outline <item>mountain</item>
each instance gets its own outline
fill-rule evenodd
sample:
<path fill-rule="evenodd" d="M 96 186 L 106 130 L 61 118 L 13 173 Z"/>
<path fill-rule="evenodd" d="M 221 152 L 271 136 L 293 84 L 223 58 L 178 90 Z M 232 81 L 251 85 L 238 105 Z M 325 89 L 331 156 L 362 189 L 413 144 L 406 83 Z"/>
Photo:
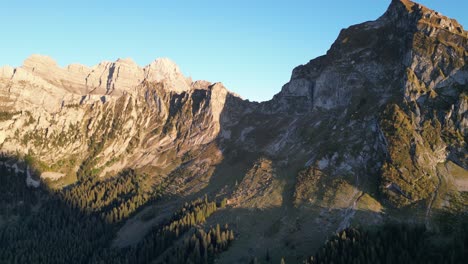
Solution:
<path fill-rule="evenodd" d="M 254 258 L 278 260 L 284 256 L 288 263 L 300 262 L 320 248 L 329 235 L 356 226 L 379 226 L 390 221 L 423 225 L 431 231 L 443 230 L 445 235 L 457 232 L 457 223 L 466 216 L 468 201 L 468 65 L 468 33 L 457 21 L 411 1 L 393 0 L 388 9 L 380 18 L 344 29 L 326 54 L 294 69 L 290 80 L 272 100 L 261 103 L 247 101 L 228 91 L 222 84 L 191 80 L 183 75 L 177 65 L 168 59 L 159 59 L 142 68 L 129 59 L 101 63 L 92 67 L 74 64 L 61 68 L 49 57 L 34 54 L 18 68 L 0 67 L 0 143 L 2 154 L 4 201 L 0 215 L 0 228 L 9 248 L 0 253 L 0 259 L 12 259 L 12 252 L 23 252 L 29 238 L 28 232 L 34 233 L 35 241 L 63 241 L 75 250 L 77 255 L 55 256 L 38 248 L 28 255 L 31 261 L 50 258 L 57 262 L 88 262 L 137 258 L 140 264 L 151 261 L 165 263 L 188 258 L 197 263 L 204 257 L 208 263 L 215 257 L 222 263 L 245 263 Z M 61 239 L 53 232 L 87 233 L 97 226 L 105 238 L 94 244 L 94 251 L 63 235 Z M 37 231 L 34 219 L 41 219 L 41 223 L 56 223 L 63 231 Z M 230 226 L 213 231 L 214 246 L 210 250 L 204 235 L 217 224 Z M 62 211 L 68 221 L 63 221 L 43 213 L 57 214 Z M 81 232 L 67 227 L 74 222 L 83 224 Z M 27 226 L 27 231 L 12 231 L 11 227 Z M 155 237 L 168 236 L 172 238 L 158 243 Z M 181 253 L 180 247 L 190 248 L 188 256 Z M 193 234 L 188 227 L 206 229 Z M 213 210 L 210 201 L 218 201 Z"/>

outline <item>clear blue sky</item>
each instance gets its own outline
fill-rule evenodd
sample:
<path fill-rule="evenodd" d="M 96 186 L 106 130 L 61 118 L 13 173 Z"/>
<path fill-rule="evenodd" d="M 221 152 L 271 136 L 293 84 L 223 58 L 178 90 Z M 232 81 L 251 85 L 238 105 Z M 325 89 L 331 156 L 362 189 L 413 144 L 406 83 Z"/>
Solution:
<path fill-rule="evenodd" d="M 84 0 L 74 1 L 1 1 L 0 14 L 1 32 L 0 65 L 20 66 L 25 58 L 34 53 L 48 55 L 56 59 L 61 66 L 77 62 L 92 66 L 103 60 L 113 61 L 119 58 L 130 57 L 143 66 L 160 57 L 168 57 L 175 61 L 186 75 L 192 76 L 194 80 L 203 79 L 214 82 L 222 82 L 231 90 L 250 100 L 262 101 L 270 99 L 289 80 L 292 69 L 326 52 L 342 28 L 379 17 L 388 7 L 390 0 L 280 1 L 243 0 L 229 1 L 218 0 L 214 1 L 197 0 L 193 1 L 164 0 L 142 1 L 135 0 L 119 1 Z M 468 28 L 468 0 L 420 0 L 421 3 L 446 15 L 455 18 Z"/>

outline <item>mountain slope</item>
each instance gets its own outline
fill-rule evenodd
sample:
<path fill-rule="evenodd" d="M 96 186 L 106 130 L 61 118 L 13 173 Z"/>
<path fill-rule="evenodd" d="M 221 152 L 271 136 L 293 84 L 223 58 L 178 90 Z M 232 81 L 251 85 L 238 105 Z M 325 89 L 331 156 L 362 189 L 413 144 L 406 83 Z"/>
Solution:
<path fill-rule="evenodd" d="M 128 59 L 101 63 L 91 68 L 74 64 L 60 69 L 51 58 L 34 55 L 18 68 L 0 67 L 0 142 L 2 151 L 8 158 L 1 164 L 27 173 L 31 187 L 41 184 L 64 193 L 64 199 L 82 212 L 93 212 L 117 227 L 116 236 L 104 243 L 115 248 L 138 245 L 184 203 L 206 195 L 211 199 L 226 200 L 227 205 L 208 218 L 203 227 L 229 222 L 236 232 L 236 239 L 227 251 L 217 256 L 221 262 L 248 262 L 252 256 L 260 257 L 269 249 L 275 259 L 285 255 L 289 261 L 300 261 L 320 246 L 327 236 L 355 224 L 379 224 L 389 220 L 417 222 L 436 229 L 445 212 L 465 214 L 467 209 L 468 155 L 467 143 L 468 109 L 468 34 L 458 22 L 418 4 L 404 0 L 394 0 L 381 18 L 342 30 L 327 54 L 295 68 L 289 81 L 271 101 L 260 103 L 245 101 L 228 91 L 222 84 L 191 80 L 183 76 L 177 66 L 167 59 L 160 59 L 142 68 Z M 92 200 L 93 209 L 79 201 L 82 187 L 88 191 L 117 185 L 127 180 L 142 190 L 136 194 L 122 193 L 117 200 L 136 196 L 136 205 L 126 205 L 126 213 L 113 212 L 107 196 L 98 194 Z"/>

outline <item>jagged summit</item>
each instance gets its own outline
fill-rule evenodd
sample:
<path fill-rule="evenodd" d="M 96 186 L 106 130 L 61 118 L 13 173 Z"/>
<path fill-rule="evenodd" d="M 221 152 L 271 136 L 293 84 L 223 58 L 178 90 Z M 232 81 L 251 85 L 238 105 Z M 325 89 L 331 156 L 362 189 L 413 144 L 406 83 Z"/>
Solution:
<path fill-rule="evenodd" d="M 0 67 L 0 84 L 12 86 L 15 96 L 16 104 L 15 108 L 20 108 L 24 106 L 37 105 L 50 111 L 58 111 L 65 104 L 73 104 L 100 101 L 105 102 L 110 98 L 118 99 L 122 94 L 130 94 L 137 95 L 141 87 L 149 83 L 165 83 L 160 87 L 168 93 L 180 94 L 184 92 L 194 92 L 194 90 L 215 90 L 214 96 L 222 97 L 229 93 L 234 96 L 239 97 L 230 92 L 220 83 L 213 84 L 206 81 L 193 82 L 191 78 L 185 77 L 177 64 L 168 58 L 160 58 L 156 59 L 146 66 L 142 67 L 130 58 L 120 58 L 113 62 L 109 61 L 103 61 L 91 67 L 79 64 L 71 64 L 61 68 L 54 59 L 44 55 L 34 54 L 24 60 L 22 66 L 15 68 L 8 66 Z"/>
<path fill-rule="evenodd" d="M 125 92 L 130 92 L 143 81 L 156 82 L 164 81 L 168 84 L 164 88 L 178 93 L 189 90 L 192 82 L 190 78 L 186 78 L 182 73 L 176 63 L 166 58 L 160 58 L 145 66 L 141 67 L 130 58 L 120 59 L 120 58 L 113 62 L 105 61 L 101 62 L 94 66 L 90 67 L 79 64 L 71 64 L 65 67 L 60 67 L 54 59 L 43 55 L 33 54 L 24 61 L 23 65 L 17 68 L 6 66 L 0 68 L 0 78 L 15 81 L 26 81 L 41 86 L 48 87 L 52 86 L 65 89 L 70 92 L 80 95 L 90 94 L 105 95 L 119 95 Z"/>
<path fill-rule="evenodd" d="M 57 65 L 56 61 L 52 58 L 48 56 L 38 54 L 34 54 L 24 60 L 23 65 L 23 67 L 32 68 L 34 68 L 40 66 L 48 67 L 52 66 L 53 67 L 57 67 Z"/>
<path fill-rule="evenodd" d="M 159 69 L 163 70 L 167 72 L 181 73 L 179 66 L 173 61 L 171 59 L 167 58 L 158 58 L 145 67 L 146 68 L 152 68 Z"/>
<path fill-rule="evenodd" d="M 424 26 L 446 30 L 452 33 L 464 36 L 468 36 L 468 32 L 464 30 L 462 25 L 457 21 L 427 7 L 418 3 L 406 0 L 393 0 L 390 5 L 387 11 L 382 18 L 390 18 L 394 20 L 405 20 L 399 22 L 402 23 L 411 24 L 415 21 L 418 26 L 418 29 L 422 29 Z M 412 20 L 408 20 L 409 17 Z"/>
<path fill-rule="evenodd" d="M 184 77 L 177 64 L 171 60 L 167 58 L 158 58 L 148 65 L 143 68 L 144 76 L 145 80 L 163 80 L 167 79 L 169 80 L 173 80 L 173 85 L 171 89 L 176 92 L 182 92 L 190 89 L 191 80 Z"/>
<path fill-rule="evenodd" d="M 420 5 L 412 1 L 406 0 L 392 0 L 390 5 L 388 9 L 390 9 L 395 8 L 402 5 L 405 7 L 408 12 L 412 12 L 414 6 L 420 6 Z"/>
<path fill-rule="evenodd" d="M 143 67 L 139 66 L 132 58 L 119 58 L 115 61 L 102 61 L 95 65 L 90 67 L 84 65 L 78 64 L 71 64 L 64 67 L 65 69 L 79 65 L 91 69 L 95 69 L 100 67 L 100 65 L 108 65 L 112 64 L 117 65 L 125 65 L 129 67 L 136 67 L 142 69 L 146 69 L 150 68 L 161 72 L 170 73 L 176 73 L 181 74 L 180 68 L 175 62 L 168 58 L 158 58 L 153 61 L 149 64 Z M 45 55 L 37 54 L 33 54 L 25 59 L 22 66 L 24 68 L 35 69 L 49 67 L 59 67 L 56 61 L 52 57 Z"/>
<path fill-rule="evenodd" d="M 118 61 L 118 63 L 122 63 L 130 65 L 137 65 L 137 63 L 131 58 L 119 58 L 116 60 L 116 64 Z"/>

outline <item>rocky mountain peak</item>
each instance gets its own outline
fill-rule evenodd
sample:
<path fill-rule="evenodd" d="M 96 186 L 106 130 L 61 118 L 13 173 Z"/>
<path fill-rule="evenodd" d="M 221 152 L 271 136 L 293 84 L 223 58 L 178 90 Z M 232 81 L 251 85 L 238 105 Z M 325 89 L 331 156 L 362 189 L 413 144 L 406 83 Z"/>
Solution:
<path fill-rule="evenodd" d="M 48 56 L 36 54 L 34 54 L 29 57 L 23 62 L 23 66 L 24 68 L 28 68 L 34 71 L 36 69 L 44 69 L 52 67 L 57 67 L 57 64 L 55 60 Z"/>
<path fill-rule="evenodd" d="M 467 32 L 463 28 L 456 20 L 445 16 L 439 12 L 430 9 L 423 5 L 407 0 L 393 0 L 390 5 L 387 11 L 379 20 L 399 20 L 400 25 L 406 24 L 406 27 L 416 24 L 419 31 L 424 27 L 428 27 L 446 30 L 452 33 L 464 36 L 468 36 Z M 409 17 L 411 21 L 407 21 Z"/>
<path fill-rule="evenodd" d="M 172 73 L 177 74 L 181 74 L 181 72 L 177 64 L 168 58 L 158 58 L 152 62 L 147 66 L 148 68 L 155 69 L 163 73 L 167 73 L 170 74 Z"/>
<path fill-rule="evenodd" d="M 416 6 L 420 6 L 419 4 L 412 2 L 414 1 L 404 0 L 392 0 L 390 5 L 388 9 L 390 10 L 395 8 L 396 9 L 403 7 L 405 8 L 407 12 L 412 12 L 414 7 Z"/>
<path fill-rule="evenodd" d="M 134 66 L 138 66 L 136 62 L 131 58 L 120 58 L 118 59 L 117 59 L 116 63 L 126 64 L 129 65 Z"/>
<path fill-rule="evenodd" d="M 189 90 L 192 80 L 184 77 L 177 64 L 167 58 L 159 58 L 143 68 L 144 74 L 145 79 L 149 81 L 156 81 L 169 80 L 170 90 L 174 91 L 178 93 Z"/>
<path fill-rule="evenodd" d="M 416 88 L 409 88 L 407 83 L 403 83 L 405 78 L 413 79 L 413 75 L 428 89 L 432 89 L 448 77 L 457 75 L 456 79 L 464 78 L 464 71 L 457 71 L 465 64 L 464 59 L 468 45 L 468 34 L 458 22 L 424 6 L 407 0 L 393 0 L 384 14 L 376 20 L 354 25 L 342 30 L 327 54 L 312 60 L 307 64 L 296 67 L 293 71 L 290 82 L 284 85 L 281 93 L 275 96 L 275 100 L 279 100 L 276 109 L 288 109 L 297 112 L 319 108 L 327 109 L 344 108 L 348 107 L 355 102 L 359 102 L 362 94 L 378 94 L 382 105 L 390 97 L 402 91 L 406 92 L 407 99 L 414 100 L 420 96 L 410 96 L 408 91 Z M 412 75 L 407 78 L 408 70 Z M 436 52 L 437 56 L 432 56 Z M 431 61 L 431 66 L 427 65 Z"/>

